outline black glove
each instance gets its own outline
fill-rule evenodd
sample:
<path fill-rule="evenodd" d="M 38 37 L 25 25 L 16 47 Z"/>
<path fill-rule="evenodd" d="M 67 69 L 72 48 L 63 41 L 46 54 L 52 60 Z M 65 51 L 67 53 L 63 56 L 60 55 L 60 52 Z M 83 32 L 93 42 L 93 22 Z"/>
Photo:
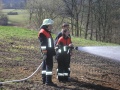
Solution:
<path fill-rule="evenodd" d="M 78 47 L 73 48 L 76 50 L 78 50 Z"/>

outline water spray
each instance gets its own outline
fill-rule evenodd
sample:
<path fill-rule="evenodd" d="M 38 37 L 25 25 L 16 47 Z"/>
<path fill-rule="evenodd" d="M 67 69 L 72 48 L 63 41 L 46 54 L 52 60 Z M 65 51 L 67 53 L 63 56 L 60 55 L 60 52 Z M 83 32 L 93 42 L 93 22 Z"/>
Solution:
<path fill-rule="evenodd" d="M 88 47 L 89 46 L 85 47 L 72 47 L 72 49 L 73 49 L 85 52 L 95 55 L 104 57 L 114 60 L 120 61 L 120 46 L 92 46 Z M 23 79 L 18 80 L 14 80 L 8 81 L 0 82 L 0 86 L 2 86 L 2 84 L 10 83 L 15 82 L 19 82 L 24 81 L 32 77 L 40 68 L 43 62 L 42 62 L 33 73 L 29 76 Z"/>
<path fill-rule="evenodd" d="M 118 61 L 120 61 L 120 46 L 90 46 L 80 47 L 82 46 L 78 47 L 80 46 L 74 47 L 69 47 L 68 45 L 69 48 L 80 51 L 84 52 L 98 56 L 104 57 L 110 59 Z"/>
<path fill-rule="evenodd" d="M 119 61 L 120 61 L 120 46 L 87 46 L 85 47 L 76 47 L 76 50 L 82 51 L 87 53 L 99 56 L 103 57 L 114 60 Z"/>

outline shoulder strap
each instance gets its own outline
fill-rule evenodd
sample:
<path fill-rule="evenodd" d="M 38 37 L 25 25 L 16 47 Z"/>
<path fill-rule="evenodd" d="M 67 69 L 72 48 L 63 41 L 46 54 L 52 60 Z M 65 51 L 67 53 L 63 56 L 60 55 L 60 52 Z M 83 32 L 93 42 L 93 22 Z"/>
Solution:
<path fill-rule="evenodd" d="M 42 33 L 48 38 L 50 38 L 50 34 L 46 31 L 43 29 L 41 29 L 38 34 L 39 37 L 40 33 Z"/>

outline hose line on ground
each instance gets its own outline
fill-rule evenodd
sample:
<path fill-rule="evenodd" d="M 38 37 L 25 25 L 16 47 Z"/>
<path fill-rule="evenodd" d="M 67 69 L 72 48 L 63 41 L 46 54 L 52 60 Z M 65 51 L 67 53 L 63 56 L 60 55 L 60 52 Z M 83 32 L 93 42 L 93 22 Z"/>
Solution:
<path fill-rule="evenodd" d="M 43 63 L 44 62 L 42 62 L 33 73 L 29 76 L 25 78 L 18 80 L 14 80 L 8 81 L 0 82 L 0 84 L 3 84 L 15 82 L 19 82 L 24 81 L 32 77 L 40 68 Z"/>
<path fill-rule="evenodd" d="M 32 77 L 40 68 L 43 63 L 44 62 L 42 62 L 33 73 L 29 76 L 25 78 L 18 80 L 14 80 L 8 81 L 0 82 L 0 85 L 8 83 L 19 82 L 24 81 Z M 73 48 L 73 49 L 77 50 L 79 48 L 77 47 Z M 44 60 L 46 58 L 45 56 Z"/>

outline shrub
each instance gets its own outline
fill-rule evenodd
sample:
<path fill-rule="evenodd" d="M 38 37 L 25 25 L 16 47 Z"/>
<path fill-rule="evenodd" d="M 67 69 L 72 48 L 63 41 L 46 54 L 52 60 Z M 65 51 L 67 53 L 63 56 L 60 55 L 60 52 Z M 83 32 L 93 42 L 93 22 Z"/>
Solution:
<path fill-rule="evenodd" d="M 6 13 L 9 15 L 18 15 L 18 12 L 10 12 Z"/>
<path fill-rule="evenodd" d="M 6 15 L 2 14 L 0 16 L 0 25 L 6 26 L 7 24 L 8 26 L 8 17 Z"/>

